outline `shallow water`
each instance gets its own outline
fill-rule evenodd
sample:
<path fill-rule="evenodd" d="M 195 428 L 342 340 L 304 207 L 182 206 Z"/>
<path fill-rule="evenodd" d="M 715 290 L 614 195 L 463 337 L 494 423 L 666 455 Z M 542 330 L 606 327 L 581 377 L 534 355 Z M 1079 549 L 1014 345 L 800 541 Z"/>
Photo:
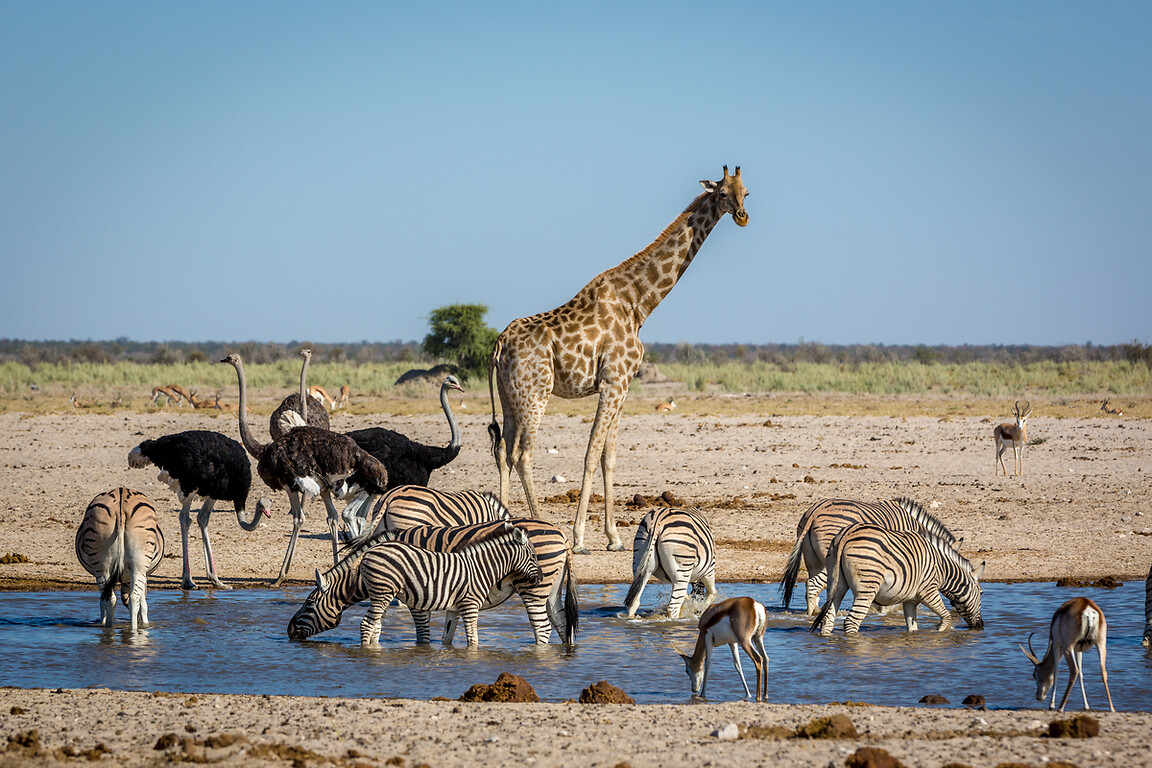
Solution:
<path fill-rule="evenodd" d="M 643 703 L 688 702 L 688 681 L 676 650 L 689 651 L 696 638 L 695 620 L 624 619 L 620 614 L 626 585 L 582 585 L 579 645 L 536 647 L 518 598 L 480 615 L 480 649 L 468 650 L 461 629 L 455 647 L 416 647 L 408 611 L 394 606 L 386 615 L 380 648 L 361 649 L 358 632 L 363 605 L 346 611 L 342 625 L 308 642 L 289 642 L 285 626 L 309 590 L 303 589 L 182 592 L 154 591 L 149 596 L 151 626 L 135 635 L 127 629 L 125 609 L 120 605 L 113 630 L 98 626 L 98 595 L 93 592 L 0 593 L 0 685 L 49 688 L 102 686 L 116 689 L 230 693 L 424 698 L 459 697 L 473 682 L 491 683 L 504 670 L 524 676 L 546 702 L 576 698 L 584 686 L 607 679 Z M 1050 615 L 1065 599 L 1084 594 L 1098 603 L 1108 617 L 1108 678 L 1117 709 L 1152 711 L 1152 652 L 1140 645 L 1143 622 L 1143 583 L 1134 581 L 1114 590 L 1057 588 L 1053 583 L 984 584 L 982 632 L 968 631 L 957 618 L 958 630 L 935 633 L 936 617 L 921 609 L 918 634 L 905 633 L 899 610 L 892 617 L 869 616 L 859 636 L 822 638 L 808 633 L 809 620 L 798 612 L 779 612 L 779 586 L 774 584 L 721 584 L 721 597 L 748 594 L 770 606 L 765 642 L 770 656 L 769 700 L 786 703 L 861 701 L 887 705 L 915 705 L 924 694 L 942 694 L 956 707 L 967 694 L 985 695 L 989 707 L 1036 708 L 1030 665 L 1016 646 L 1035 631 L 1034 647 L 1043 652 Z M 710 700 L 737 700 L 744 694 L 727 649 L 717 649 L 707 685 Z M 1084 654 L 1089 703 L 1095 708 L 1107 705 L 1094 649 Z M 652 584 L 645 592 L 641 613 L 666 603 L 667 589 Z M 1071 709 L 1081 707 L 1078 685 L 1069 700 Z M 752 687 L 755 673 L 750 661 L 741 657 Z M 1068 675 L 1062 664 L 1057 686 L 1061 695 Z M 437 638 L 443 618 L 435 617 L 433 628 Z"/>

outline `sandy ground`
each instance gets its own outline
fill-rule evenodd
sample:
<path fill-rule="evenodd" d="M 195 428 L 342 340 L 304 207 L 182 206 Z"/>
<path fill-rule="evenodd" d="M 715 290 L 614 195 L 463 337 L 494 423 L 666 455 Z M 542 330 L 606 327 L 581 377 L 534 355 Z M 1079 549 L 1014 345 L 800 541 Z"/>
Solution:
<path fill-rule="evenodd" d="M 629 415 L 621 427 L 616 475 L 617 500 L 670 493 L 707 513 L 718 543 L 719 581 L 778 581 L 802 511 L 821 497 L 876 499 L 904 495 L 921 500 L 963 538 L 968 557 L 987 561 L 986 581 L 1049 580 L 1057 577 L 1143 579 L 1152 561 L 1152 510 L 1146 469 L 1152 472 L 1152 422 L 1123 418 L 1031 419 L 1028 434 L 1044 442 L 1025 448 L 1025 478 L 993 475 L 992 417 L 783 416 L 754 411 L 731 416 Z M 0 755 L 0 765 L 57 764 L 72 759 L 58 749 L 104 744 L 118 764 L 141 765 L 189 758 L 212 734 L 239 733 L 247 740 L 207 754 L 230 764 L 271 763 L 460 766 L 475 763 L 630 765 L 787 764 L 838 765 L 859 745 L 882 746 L 909 765 L 1072 762 L 1081 765 L 1148 765 L 1152 714 L 1101 714 L 1101 737 L 1084 741 L 1039 739 L 1050 718 L 1046 711 L 994 712 L 866 707 L 846 710 L 864 737 L 830 742 L 720 740 L 709 735 L 727 723 L 794 726 L 842 708 L 739 704 L 676 706 L 495 705 L 229 696 L 168 697 L 129 692 L 2 690 L 0 704 L 6 720 L 0 738 L 38 728 L 41 752 L 14 745 Z M 178 589 L 181 563 L 175 498 L 151 470 L 129 470 L 127 452 L 143 439 L 188 429 L 213 429 L 237 437 L 235 415 L 167 409 L 47 415 L 0 414 L 0 555 L 21 554 L 31 562 L 0 565 L 0 589 L 95 589 L 73 555 L 73 534 L 91 497 L 121 484 L 149 493 L 161 509 L 168 554 L 149 588 Z M 280 495 L 271 521 L 251 534 L 240 530 L 226 506 L 212 517 L 213 543 L 220 575 L 235 588 L 262 587 L 278 572 L 290 529 L 286 500 Z M 537 485 L 548 498 L 543 516 L 569 531 L 575 507 L 566 495 L 578 486 L 590 420 L 587 416 L 548 415 L 536 457 Z M 487 418 L 476 403 L 460 417 L 465 447 L 456 462 L 433 476 L 433 484 L 444 489 L 497 489 L 497 475 L 487 442 Z M 578 577 L 585 582 L 631 581 L 631 552 L 609 553 L 599 522 L 592 522 L 586 540 L 598 551 L 577 559 Z M 383 424 L 425 442 L 444 444 L 448 432 L 441 414 L 391 418 L 336 414 L 333 427 L 342 430 Z M 322 504 L 313 500 L 291 574 L 302 581 L 331 560 Z M 622 505 L 617 516 L 626 542 L 646 508 Z M 165 732 L 191 738 L 186 748 L 152 749 Z M 193 576 L 203 583 L 201 548 L 193 528 Z M 525 511 L 519 483 L 514 483 L 511 507 Z M 257 480 L 252 497 L 271 495 Z"/>

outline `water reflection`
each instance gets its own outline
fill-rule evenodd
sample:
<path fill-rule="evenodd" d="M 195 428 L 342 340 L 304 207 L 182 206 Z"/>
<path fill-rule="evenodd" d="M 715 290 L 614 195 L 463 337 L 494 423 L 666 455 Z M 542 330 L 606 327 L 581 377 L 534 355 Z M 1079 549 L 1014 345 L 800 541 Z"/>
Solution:
<path fill-rule="evenodd" d="M 380 648 L 360 648 L 358 626 L 365 607 L 349 608 L 340 626 L 307 642 L 288 642 L 285 625 L 309 589 L 150 592 L 150 626 L 133 634 L 123 621 L 110 629 L 98 625 L 98 604 L 91 593 L 0 593 L 0 643 L 5 650 L 0 685 L 55 688 L 100 685 L 123 689 L 234 693 L 456 698 L 475 682 L 491 683 L 504 670 L 525 676 L 544 700 L 561 701 L 577 697 L 582 688 L 605 678 L 643 703 L 690 702 L 688 680 L 677 652 L 689 652 L 696 639 L 695 619 L 670 620 L 653 609 L 667 602 L 666 590 L 648 589 L 640 617 L 625 618 L 622 606 L 626 585 L 582 585 L 579 645 L 535 647 L 522 604 L 515 599 L 480 615 L 480 647 L 414 646 L 414 628 L 406 609 L 393 607 L 385 617 Z M 968 694 L 984 695 L 992 707 L 1036 707 L 1030 665 L 1016 646 L 1036 631 L 1035 647 L 1043 647 L 1051 614 L 1062 601 L 1085 593 L 1102 606 L 1109 620 L 1109 676 L 1117 709 L 1152 710 L 1152 650 L 1141 647 L 1143 583 L 1132 582 L 1114 590 L 1072 590 L 1048 584 L 984 585 L 985 630 L 979 633 L 962 627 L 937 634 L 933 617 L 921 612 L 921 632 L 905 633 L 901 614 L 867 617 L 858 636 L 821 638 L 809 633 L 810 617 L 778 609 L 778 585 L 720 584 L 721 597 L 749 594 L 770 607 L 766 644 L 770 656 L 769 701 L 816 703 L 851 700 L 893 705 L 915 705 L 923 694 L 943 694 L 956 705 Z M 726 649 L 714 657 L 707 689 L 713 700 L 739 700 L 744 692 Z M 1099 676 L 1087 678 L 1089 701 L 1104 699 Z M 1095 651 L 1085 654 L 1085 668 L 1096 669 Z M 443 627 L 440 616 L 434 622 L 434 638 Z"/>

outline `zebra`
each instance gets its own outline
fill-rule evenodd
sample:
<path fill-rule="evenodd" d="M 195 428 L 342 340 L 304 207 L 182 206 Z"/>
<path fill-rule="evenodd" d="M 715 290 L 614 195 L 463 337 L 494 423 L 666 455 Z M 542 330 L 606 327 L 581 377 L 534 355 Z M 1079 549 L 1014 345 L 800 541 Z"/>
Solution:
<path fill-rule="evenodd" d="M 1146 647 L 1152 644 L 1152 567 L 1150 567 L 1149 573 L 1146 579 L 1145 588 L 1145 620 L 1146 622 L 1142 638 L 1142 645 Z"/>
<path fill-rule="evenodd" d="M 456 611 L 465 630 L 469 647 L 478 645 L 477 621 L 480 608 L 496 584 L 512 574 L 537 585 L 542 577 L 535 549 L 523 530 L 505 520 L 500 529 L 485 539 L 477 538 L 457 552 L 433 552 L 398 541 L 384 541 L 370 548 L 360 561 L 360 581 L 371 602 L 360 626 L 361 646 L 378 646 L 383 616 L 394 598 L 408 606 L 415 624 L 418 644 L 428 644 L 430 640 L 429 622 L 432 609 Z"/>
<path fill-rule="evenodd" d="M 716 597 L 715 576 L 715 549 L 712 531 L 708 521 L 697 511 L 671 509 L 654 509 L 645 515 L 638 525 L 634 540 L 633 569 L 633 581 L 625 599 L 626 616 L 635 616 L 644 587 L 650 577 L 673 584 L 667 611 L 669 617 L 678 619 L 691 584 L 702 583 L 706 590 L 705 604 L 710 603 Z"/>
<path fill-rule="evenodd" d="M 788 610 L 802 557 L 808 573 L 806 588 L 807 615 L 814 615 L 818 609 L 820 592 L 825 588 L 827 580 L 825 558 L 832 541 L 839 532 L 855 523 L 867 523 L 893 530 L 924 530 L 941 538 L 958 549 L 957 539 L 939 519 L 925 510 L 920 503 L 908 498 L 897 498 L 873 503 L 840 499 L 824 499 L 811 506 L 802 516 L 797 525 L 796 542 L 789 556 L 781 586 L 783 594 L 783 607 Z"/>
<path fill-rule="evenodd" d="M 844 622 L 844 634 L 855 634 L 873 602 L 883 605 L 902 604 L 907 629 L 911 632 L 919 629 L 915 620 L 917 604 L 922 603 L 942 618 L 936 631 L 944 631 L 952 627 L 952 619 L 940 596 L 941 591 L 951 601 L 970 628 L 977 630 L 984 628 L 980 613 L 981 593 L 978 581 L 983 574 L 985 563 L 975 567 L 943 539 L 925 531 L 892 531 L 875 525 L 856 523 L 838 534 L 828 552 L 829 572 L 829 594 L 810 629 L 825 636 L 831 634 L 840 602 L 850 588 L 854 594 L 853 606 Z"/>
<path fill-rule="evenodd" d="M 133 633 L 140 624 L 149 624 L 146 596 L 148 576 L 156 570 L 164 555 L 165 545 L 154 505 L 145 494 L 124 487 L 120 487 L 94 497 L 88 506 L 75 536 L 75 552 L 80 565 L 96 578 L 97 587 L 101 590 L 101 625 L 109 627 L 113 626 L 116 603 L 115 588 L 121 587 L 121 599 L 128 609 Z"/>
<path fill-rule="evenodd" d="M 456 492 L 445 492 L 422 486 L 406 485 L 397 487 L 384 494 L 359 496 L 341 513 L 353 538 L 371 536 L 384 529 L 398 531 L 419 526 L 463 526 L 477 523 L 511 519 L 511 514 L 493 493 L 468 490 Z"/>
<path fill-rule="evenodd" d="M 542 577 L 537 585 L 519 577 L 503 579 L 494 586 L 481 608 L 485 610 L 502 603 L 515 591 L 524 602 L 537 644 L 547 644 L 553 626 L 564 643 L 573 644 L 578 623 L 578 597 L 570 549 L 562 532 L 554 525 L 534 519 L 516 519 L 511 523 L 524 531 L 535 548 Z M 318 585 L 289 623 L 288 634 L 291 639 L 303 639 L 338 625 L 344 609 L 368 597 L 359 582 L 360 559 L 368 549 L 384 541 L 398 541 L 436 551 L 458 551 L 476 539 L 488 538 L 504 526 L 502 521 L 459 527 L 418 527 L 399 532 L 383 531 L 346 547 L 341 562 L 322 578 L 330 587 L 323 593 Z M 450 613 L 442 639 L 445 644 L 451 643 L 456 627 L 456 613 Z M 561 603 L 561 588 L 567 590 Z"/>

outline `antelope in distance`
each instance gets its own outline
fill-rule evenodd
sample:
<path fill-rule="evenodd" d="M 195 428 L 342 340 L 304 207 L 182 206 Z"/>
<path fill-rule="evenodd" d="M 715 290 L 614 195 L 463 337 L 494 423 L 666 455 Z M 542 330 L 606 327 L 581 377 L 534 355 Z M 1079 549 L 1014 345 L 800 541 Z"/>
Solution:
<path fill-rule="evenodd" d="M 166 386 L 169 391 L 177 396 L 177 405 L 181 407 L 183 403 L 181 398 L 185 401 L 192 403 L 192 398 L 195 394 L 195 390 L 190 391 L 176 384 Z"/>
<path fill-rule="evenodd" d="M 705 698 L 704 691 L 713 648 L 717 646 L 726 645 L 730 647 L 734 664 L 744 687 L 746 697 L 752 696 L 740 665 L 738 647 L 743 649 L 753 661 L 756 672 L 756 687 L 755 702 L 767 700 L 767 683 L 769 659 L 764 646 L 763 638 L 766 626 L 766 610 L 764 605 L 747 596 L 727 599 L 713 605 L 704 611 L 699 620 L 699 634 L 693 655 L 680 654 L 690 680 L 693 697 Z"/>
<path fill-rule="evenodd" d="M 150 402 L 151 405 L 157 405 L 160 397 L 162 396 L 167 398 L 167 404 L 171 405 L 180 401 L 180 396 L 168 386 L 154 386 L 152 390 L 152 396 Z"/>
<path fill-rule="evenodd" d="M 308 388 L 308 394 L 319 402 L 321 406 L 334 407 L 334 399 L 328 394 L 324 388 L 319 385 L 310 385 Z"/>
<path fill-rule="evenodd" d="M 669 413 L 675 410 L 676 406 L 674 399 L 670 397 L 667 401 L 662 401 L 655 406 L 655 411 L 659 413 Z"/>
<path fill-rule="evenodd" d="M 1123 415 L 1123 410 L 1119 408 L 1109 408 L 1108 406 L 1109 400 L 1107 399 L 1103 401 L 1100 410 L 1109 414 L 1119 415 Z"/>
<path fill-rule="evenodd" d="M 1015 462 L 1014 471 L 1015 476 L 1023 476 L 1022 453 L 1024 445 L 1027 439 L 1026 420 L 1033 410 L 1029 401 L 1025 401 L 1025 408 L 1021 410 L 1020 401 L 1016 401 L 1013 413 L 1015 417 L 1015 423 L 1002 423 L 994 428 L 994 436 L 996 443 L 996 475 L 1000 475 L 1000 470 L 1004 470 L 1004 476 L 1008 475 L 1003 458 L 1005 452 L 1009 445 L 1013 448 Z"/>
<path fill-rule="evenodd" d="M 341 386 L 339 393 L 332 406 L 334 410 L 345 406 L 349 400 L 350 394 L 350 386 L 346 384 Z"/>
<path fill-rule="evenodd" d="M 1090 709 L 1086 698 L 1082 668 L 1082 652 L 1095 645 L 1099 653 L 1101 674 L 1111 710 L 1115 712 L 1110 693 L 1106 669 L 1106 646 L 1107 624 L 1102 610 L 1088 598 L 1078 597 L 1066 602 L 1057 609 L 1051 621 L 1049 644 L 1043 659 L 1038 659 L 1031 648 L 1031 633 L 1028 641 L 1029 649 L 1019 646 L 1034 666 L 1033 677 L 1037 682 L 1036 699 L 1042 702 L 1051 688 L 1052 698 L 1049 709 L 1055 708 L 1055 686 L 1059 657 L 1064 656 L 1070 673 L 1070 678 L 1058 710 L 1063 712 L 1074 684 L 1079 677 L 1084 709 Z"/>

